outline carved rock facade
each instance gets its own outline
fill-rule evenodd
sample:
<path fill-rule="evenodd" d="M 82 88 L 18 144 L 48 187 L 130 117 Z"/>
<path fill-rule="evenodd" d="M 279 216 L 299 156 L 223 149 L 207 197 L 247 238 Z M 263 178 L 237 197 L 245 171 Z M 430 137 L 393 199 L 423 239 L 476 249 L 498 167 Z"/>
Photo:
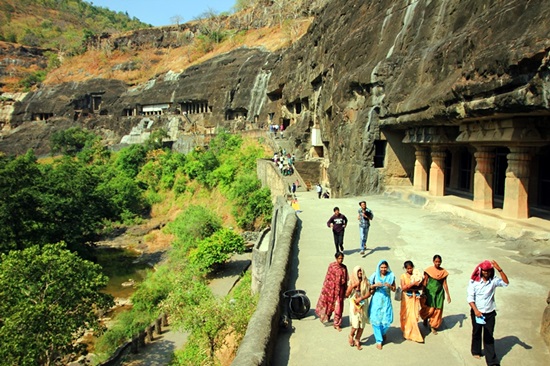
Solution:
<path fill-rule="evenodd" d="M 332 0 L 321 10 L 305 36 L 288 49 L 276 54 L 258 49 L 241 48 L 188 69 L 183 74 L 167 73 L 145 84 L 133 87 L 106 80 L 44 88 L 16 104 L 10 126 L 22 129 L 34 120 L 51 121 L 64 118 L 83 125 L 99 127 L 115 141 L 125 135 L 145 116 L 162 125 L 175 120 L 176 129 L 186 132 L 207 133 L 219 125 L 232 129 L 265 128 L 269 124 L 282 124 L 298 158 L 323 160 L 321 176 L 335 197 L 378 191 L 387 185 L 409 185 L 436 195 L 455 193 L 471 197 L 474 208 L 482 209 L 501 207 L 509 217 L 526 218 L 534 210 L 550 208 L 550 170 L 544 163 L 550 156 L 550 22 L 550 3 L 540 0 L 521 2 L 512 0 L 374 1 L 355 2 Z M 5 150 L 14 133 L 0 141 L 0 149 Z"/>

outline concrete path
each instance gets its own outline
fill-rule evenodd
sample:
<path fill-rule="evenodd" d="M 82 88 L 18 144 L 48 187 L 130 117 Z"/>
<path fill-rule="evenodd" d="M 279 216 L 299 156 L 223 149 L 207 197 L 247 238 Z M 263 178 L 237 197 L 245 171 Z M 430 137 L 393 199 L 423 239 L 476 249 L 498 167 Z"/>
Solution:
<path fill-rule="evenodd" d="M 498 236 L 493 226 L 498 218 L 490 217 L 485 222 L 472 212 L 471 216 L 475 221 L 461 218 L 451 213 L 426 209 L 403 200 L 386 196 L 318 200 L 315 192 L 299 192 L 298 197 L 301 210 L 298 214 L 301 224 L 295 249 L 290 288 L 305 290 L 311 302 L 310 314 L 302 320 L 292 320 L 293 330 L 280 333 L 272 365 L 327 365 L 360 364 L 407 365 L 485 365 L 484 359 L 476 360 L 470 354 L 471 321 L 466 296 L 466 289 L 471 272 L 478 263 L 485 259 L 495 259 L 510 278 L 510 287 L 497 289 L 496 297 L 498 314 L 495 332 L 496 350 L 504 365 L 550 365 L 549 352 L 539 333 L 541 320 L 550 286 L 550 268 L 524 264 L 517 260 L 517 252 L 507 249 L 506 241 Z M 426 336 L 424 345 L 404 340 L 399 325 L 399 303 L 394 300 L 394 322 L 388 333 L 388 340 L 382 351 L 375 349 L 371 326 L 367 325 L 363 334 L 363 351 L 350 347 L 347 342 L 349 327 L 347 302 L 344 309 L 343 330 L 339 333 L 330 326 L 326 327 L 316 318 L 314 312 L 328 264 L 335 259 L 332 234 L 326 224 L 334 206 L 339 206 L 350 222 L 345 235 L 345 262 L 349 271 L 360 264 L 370 277 L 380 259 L 386 259 L 398 279 L 403 272 L 402 268 L 404 260 L 412 260 L 417 268 L 422 269 L 431 265 L 433 254 L 441 254 L 444 266 L 450 273 L 448 281 L 452 302 L 445 305 L 443 326 L 438 335 L 432 335 L 420 324 L 421 329 Z M 371 228 L 367 245 L 369 249 L 364 257 L 359 254 L 359 237 L 357 219 L 358 202 L 364 198 L 375 215 Z"/>

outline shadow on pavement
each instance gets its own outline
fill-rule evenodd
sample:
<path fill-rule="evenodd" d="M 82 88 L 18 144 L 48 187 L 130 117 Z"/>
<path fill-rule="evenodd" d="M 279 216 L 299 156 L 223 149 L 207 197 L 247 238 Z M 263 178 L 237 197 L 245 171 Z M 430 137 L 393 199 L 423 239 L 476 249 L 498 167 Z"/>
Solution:
<path fill-rule="evenodd" d="M 443 317 L 443 322 L 444 326 L 441 330 L 443 331 L 454 328 L 457 324 L 458 323 L 459 324 L 459 328 L 462 328 L 464 324 L 463 323 L 467 318 L 466 314 L 453 314 L 455 315 L 451 315 Z"/>
<path fill-rule="evenodd" d="M 232 260 L 227 263 L 223 266 L 217 271 L 208 275 L 208 278 L 212 279 L 215 278 L 220 278 L 236 276 L 240 276 L 251 264 L 251 260 L 247 259 L 238 259 L 236 260 Z"/>
<path fill-rule="evenodd" d="M 525 349 L 529 350 L 533 348 L 532 346 L 522 341 L 516 336 L 507 336 L 499 339 L 495 339 L 495 347 L 497 355 L 502 360 L 506 354 L 510 352 L 515 345 L 519 345 Z"/>
<path fill-rule="evenodd" d="M 362 256 L 363 258 L 373 254 L 374 253 L 380 251 L 388 251 L 392 248 L 386 246 L 380 247 L 379 245 L 378 247 L 372 248 L 368 248 Z M 356 251 L 361 251 L 359 250 L 358 250 Z"/>

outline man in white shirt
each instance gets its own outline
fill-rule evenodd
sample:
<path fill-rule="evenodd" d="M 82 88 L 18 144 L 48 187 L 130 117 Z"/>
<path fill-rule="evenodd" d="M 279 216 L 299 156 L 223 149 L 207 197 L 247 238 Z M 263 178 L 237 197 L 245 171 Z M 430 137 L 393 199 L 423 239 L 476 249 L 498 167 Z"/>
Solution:
<path fill-rule="evenodd" d="M 506 287 L 509 283 L 508 278 L 496 261 L 490 261 L 486 260 L 477 266 L 472 274 L 467 293 L 468 293 L 467 300 L 471 308 L 471 316 L 473 329 L 472 334 L 471 352 L 474 357 L 479 359 L 482 355 L 481 348 L 482 334 L 483 336 L 483 346 L 485 353 L 486 362 L 488 366 L 500 365 L 500 362 L 495 352 L 494 341 L 494 330 L 497 312 L 496 314 L 495 292 L 497 287 Z M 501 278 L 495 277 L 495 268 L 500 274 Z"/>

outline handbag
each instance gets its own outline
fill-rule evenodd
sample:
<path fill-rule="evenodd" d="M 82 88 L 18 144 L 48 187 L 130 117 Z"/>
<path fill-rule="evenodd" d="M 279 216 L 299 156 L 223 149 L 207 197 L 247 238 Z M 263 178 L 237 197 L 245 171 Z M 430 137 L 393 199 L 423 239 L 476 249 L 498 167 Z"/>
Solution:
<path fill-rule="evenodd" d="M 401 287 L 397 287 L 394 297 L 395 300 L 397 301 L 401 301 L 402 299 L 402 291 Z"/>

